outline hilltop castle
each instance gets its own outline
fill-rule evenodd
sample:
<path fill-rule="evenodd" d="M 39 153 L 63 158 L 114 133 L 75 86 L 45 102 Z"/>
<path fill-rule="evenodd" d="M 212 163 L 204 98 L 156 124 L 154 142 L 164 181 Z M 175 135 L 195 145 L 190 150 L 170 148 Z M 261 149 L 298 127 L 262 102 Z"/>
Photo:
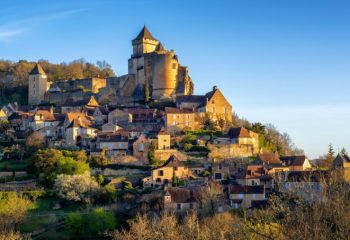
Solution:
<path fill-rule="evenodd" d="M 145 25 L 136 38 L 132 40 L 133 52 L 128 62 L 128 74 L 118 77 L 112 77 L 105 79 L 93 78 L 57 81 L 53 83 L 48 82 L 44 71 L 38 63 L 29 75 L 28 102 L 31 106 L 46 102 L 55 103 L 58 105 L 64 104 L 67 99 L 80 100 L 93 96 L 98 99 L 107 98 L 109 101 L 117 103 L 125 103 L 143 100 L 148 97 L 156 101 L 175 101 L 177 96 L 188 95 L 192 95 L 194 90 L 193 83 L 188 73 L 188 68 L 179 64 L 178 58 L 173 50 L 168 51 L 164 47 L 161 42 L 154 38 Z"/>

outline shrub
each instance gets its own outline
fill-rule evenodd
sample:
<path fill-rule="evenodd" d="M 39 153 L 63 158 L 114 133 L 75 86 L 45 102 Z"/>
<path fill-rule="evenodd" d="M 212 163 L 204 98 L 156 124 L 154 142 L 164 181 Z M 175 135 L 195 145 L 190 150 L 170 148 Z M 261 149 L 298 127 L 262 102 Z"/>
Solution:
<path fill-rule="evenodd" d="M 186 151 L 190 151 L 193 146 L 192 144 L 186 143 L 183 145 L 184 150 Z"/>
<path fill-rule="evenodd" d="M 117 225 L 117 221 L 112 213 L 107 212 L 100 208 L 96 208 L 91 212 L 84 217 L 79 213 L 70 213 L 65 220 L 65 227 L 71 238 L 76 239 L 96 239 L 104 235 L 106 231 L 114 229 Z"/>
<path fill-rule="evenodd" d="M 133 189 L 132 183 L 129 181 L 124 181 L 123 180 L 122 185 L 123 190 L 129 190 Z"/>

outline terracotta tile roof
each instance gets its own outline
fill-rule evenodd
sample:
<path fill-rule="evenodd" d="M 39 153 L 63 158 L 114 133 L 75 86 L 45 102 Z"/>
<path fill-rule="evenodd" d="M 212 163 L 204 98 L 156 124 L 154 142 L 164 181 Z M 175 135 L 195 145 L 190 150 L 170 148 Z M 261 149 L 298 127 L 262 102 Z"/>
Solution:
<path fill-rule="evenodd" d="M 172 187 L 168 189 L 167 189 L 165 193 L 165 195 L 170 195 L 171 197 L 171 201 L 175 203 L 186 203 L 195 202 L 199 200 L 200 198 L 200 187 L 192 188 L 176 187 Z"/>
<path fill-rule="evenodd" d="M 128 109 L 124 109 L 124 111 L 133 115 L 136 114 L 148 115 L 155 114 L 157 111 L 157 109 L 141 108 L 126 108 Z"/>
<path fill-rule="evenodd" d="M 38 110 L 42 110 L 51 111 L 51 106 L 40 106 L 39 105 Z M 52 110 L 53 108 L 53 113 L 59 113 L 61 112 L 61 108 L 59 107 L 53 107 Z"/>
<path fill-rule="evenodd" d="M 278 154 L 272 153 L 260 153 L 259 155 L 258 153 L 257 159 L 261 161 L 266 164 L 270 165 L 271 164 L 282 164 L 281 160 L 280 159 Z"/>
<path fill-rule="evenodd" d="M 170 114 L 168 113 L 172 114 L 176 113 L 177 114 L 183 114 L 194 113 L 194 111 L 189 109 L 182 109 L 171 107 L 166 107 L 165 110 L 166 114 Z"/>
<path fill-rule="evenodd" d="M 280 160 L 285 163 L 286 166 L 302 166 L 306 160 L 306 156 L 283 156 L 285 157 L 280 157 Z"/>
<path fill-rule="evenodd" d="M 99 136 L 97 137 L 106 138 L 109 136 L 117 135 L 121 135 L 125 137 L 128 137 L 129 136 L 129 132 L 127 130 L 123 129 L 120 129 L 115 132 L 99 132 L 97 135 Z"/>
<path fill-rule="evenodd" d="M 104 136 L 99 135 L 98 137 L 100 142 L 128 142 L 128 137 L 120 134 L 115 134 L 113 135 L 108 135 Z"/>
<path fill-rule="evenodd" d="M 54 114 L 49 111 L 45 110 L 37 110 L 34 115 L 34 117 L 37 116 L 41 116 L 39 117 L 43 119 L 41 120 L 48 121 L 55 121 L 55 119 Z"/>
<path fill-rule="evenodd" d="M 237 174 L 236 178 L 239 179 L 245 179 L 260 178 L 265 177 L 268 173 L 268 172 L 263 166 L 257 165 L 248 165 L 247 167 L 242 170 L 242 171 Z"/>
<path fill-rule="evenodd" d="M 263 194 L 264 192 L 264 186 L 262 185 L 249 186 L 237 185 L 230 185 L 229 187 L 231 195 L 232 194 Z"/>
<path fill-rule="evenodd" d="M 249 132 L 246 128 L 242 127 L 237 127 L 239 128 L 230 128 L 227 134 L 229 136 L 227 137 L 234 138 L 251 138 L 251 134 L 250 136 Z"/>

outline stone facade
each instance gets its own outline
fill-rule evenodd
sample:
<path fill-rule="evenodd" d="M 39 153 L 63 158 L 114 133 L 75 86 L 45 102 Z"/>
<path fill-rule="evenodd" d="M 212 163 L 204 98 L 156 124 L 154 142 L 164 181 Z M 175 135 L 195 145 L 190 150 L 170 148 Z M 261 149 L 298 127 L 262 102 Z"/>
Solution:
<path fill-rule="evenodd" d="M 166 108 L 165 111 L 165 117 L 164 115 L 165 123 L 165 127 L 167 131 L 168 132 L 173 134 L 184 130 L 194 130 L 199 128 L 199 121 L 197 120 L 196 113 L 191 110 L 186 109 L 170 108 Z"/>
<path fill-rule="evenodd" d="M 142 134 L 133 144 L 133 156 L 138 159 L 145 164 L 148 164 L 149 162 L 148 157 L 148 153 L 150 149 L 151 141 L 151 139 L 146 138 L 145 135 Z"/>
<path fill-rule="evenodd" d="M 33 69 L 29 74 L 28 89 L 28 104 L 31 105 L 37 105 L 45 101 L 45 94 L 49 88 L 50 84 L 47 80 L 47 76 L 42 68 L 39 64 L 36 64 L 36 65 Z"/>
<path fill-rule="evenodd" d="M 137 99 L 143 99 L 144 95 L 144 88 L 148 85 L 151 98 L 155 100 L 175 100 L 177 95 L 188 95 L 193 94 L 193 84 L 189 76 L 187 67 L 181 66 L 178 61 L 178 57 L 173 50 L 167 51 L 159 41 L 152 36 L 148 29 L 144 27 L 136 38 L 132 41 L 133 53 L 128 61 L 128 74 L 117 78 L 111 79 L 109 84 L 117 88 L 116 95 L 125 96 L 133 95 Z M 128 91 L 128 95 L 124 93 Z"/>
<path fill-rule="evenodd" d="M 179 161 L 176 157 L 172 156 L 162 165 L 163 166 L 153 169 L 152 172 L 151 177 L 146 179 L 148 180 L 144 183 L 148 186 L 158 187 L 169 184 L 173 181 L 174 177 L 178 179 L 185 179 L 192 175 L 190 170 Z"/>
<path fill-rule="evenodd" d="M 210 149 L 209 157 L 212 159 L 218 158 L 217 159 L 237 158 L 244 157 L 250 157 L 254 155 L 254 149 L 253 145 L 249 145 L 231 144 L 222 144 L 218 145 L 212 144 L 208 144 L 208 148 Z"/>
<path fill-rule="evenodd" d="M 188 73 L 188 68 L 180 65 L 178 58 L 173 50 L 167 51 L 158 40 L 153 37 L 145 26 L 136 38 L 132 40 L 133 52 L 128 62 L 128 74 L 118 77 L 112 77 L 105 79 L 96 78 L 76 79 L 62 80 L 54 82 L 51 87 L 46 79 L 46 75 L 41 67 L 37 64 L 29 76 L 29 104 L 38 104 L 44 101 L 61 105 L 69 98 L 76 100 L 80 100 L 89 96 L 94 96 L 101 101 L 111 102 L 119 105 L 124 104 L 128 105 L 140 100 L 145 100 L 145 87 L 149 88 L 150 97 L 156 101 L 165 100 L 175 100 L 176 96 L 181 95 L 189 95 L 193 94 L 193 84 Z"/>

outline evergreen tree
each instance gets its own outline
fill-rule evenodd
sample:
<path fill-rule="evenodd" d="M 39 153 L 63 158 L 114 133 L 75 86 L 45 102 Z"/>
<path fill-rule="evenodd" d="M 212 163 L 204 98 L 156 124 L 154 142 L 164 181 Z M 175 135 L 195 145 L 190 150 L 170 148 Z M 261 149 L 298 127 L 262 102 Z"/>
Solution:
<path fill-rule="evenodd" d="M 335 153 L 333 147 L 334 146 L 330 143 L 329 145 L 328 152 L 326 155 L 326 157 L 324 161 L 325 161 L 325 165 L 329 170 L 332 166 L 332 164 L 335 157 Z"/>
<path fill-rule="evenodd" d="M 344 156 L 344 155 L 348 155 L 348 153 L 344 147 L 343 147 L 340 153 L 340 154 Z"/>
<path fill-rule="evenodd" d="M 144 99 L 145 103 L 148 103 L 150 100 L 150 93 L 149 80 L 147 79 L 145 80 L 144 93 Z"/>
<path fill-rule="evenodd" d="M 328 151 L 327 156 L 327 157 L 331 157 L 334 158 L 335 153 L 333 147 L 333 146 L 330 142 Z"/>

